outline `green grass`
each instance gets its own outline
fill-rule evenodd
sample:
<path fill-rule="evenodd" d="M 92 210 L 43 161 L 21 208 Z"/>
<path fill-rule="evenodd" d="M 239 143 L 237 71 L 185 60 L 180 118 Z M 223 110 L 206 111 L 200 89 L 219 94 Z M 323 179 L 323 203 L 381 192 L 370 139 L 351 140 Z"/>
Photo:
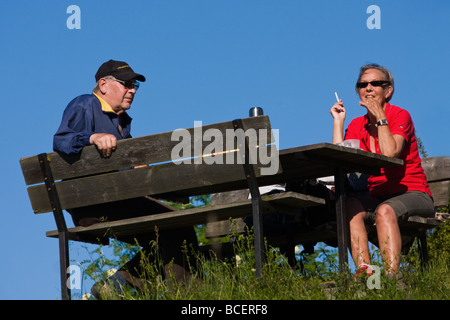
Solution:
<path fill-rule="evenodd" d="M 152 300 L 308 300 L 347 300 L 351 299 L 378 300 L 403 300 L 407 299 L 434 300 L 447 300 L 450 295 L 450 274 L 448 256 L 444 255 L 431 261 L 426 269 L 422 269 L 416 256 L 418 251 L 411 250 L 410 256 L 402 257 L 406 263 L 402 264 L 401 273 L 403 277 L 400 281 L 388 279 L 381 271 L 381 289 L 368 289 L 367 278 L 352 279 L 351 274 L 337 271 L 335 253 L 323 251 L 323 256 L 318 263 L 317 254 L 304 261 L 304 268 L 292 269 L 281 254 L 275 248 L 267 248 L 261 279 L 256 277 L 254 268 L 253 239 L 240 236 L 236 244 L 234 257 L 223 262 L 212 255 L 207 257 L 202 254 L 189 252 L 189 263 L 194 276 L 186 283 L 177 283 L 172 279 L 163 280 L 158 271 L 160 267 L 154 258 L 152 263 L 144 256 L 142 261 L 147 287 L 145 291 L 138 291 L 131 288 L 126 288 L 109 298 L 113 299 Z M 99 272 L 96 280 L 101 280 L 105 273 Z"/>

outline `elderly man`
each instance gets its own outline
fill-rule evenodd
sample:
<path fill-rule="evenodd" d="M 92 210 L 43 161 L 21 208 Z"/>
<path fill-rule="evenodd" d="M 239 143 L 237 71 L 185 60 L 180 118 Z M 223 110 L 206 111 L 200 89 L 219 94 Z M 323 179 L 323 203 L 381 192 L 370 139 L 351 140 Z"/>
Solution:
<path fill-rule="evenodd" d="M 85 146 L 95 145 L 103 157 L 109 157 L 117 146 L 117 140 L 131 138 L 130 132 L 131 118 L 127 113 L 130 108 L 139 85 L 139 81 L 145 82 L 145 77 L 134 72 L 132 68 L 125 62 L 110 60 L 100 66 L 95 76 L 96 84 L 92 94 L 81 95 L 70 102 L 64 111 L 61 124 L 54 137 L 53 146 L 55 151 L 67 154 L 79 153 Z M 68 210 L 76 226 L 87 226 L 107 220 L 111 221 L 174 210 L 170 207 L 149 197 L 140 197 L 132 199 Z M 175 279 L 181 281 L 185 280 L 190 276 L 182 249 L 183 243 L 192 244 L 196 249 L 197 241 L 194 229 L 190 227 L 171 231 L 160 231 L 158 239 L 160 254 L 163 261 L 166 275 L 171 274 L 175 275 Z M 117 288 L 124 284 L 129 283 L 142 289 L 145 282 L 140 279 L 139 262 L 140 258 L 138 254 L 118 271 L 107 283 L 113 283 Z M 150 241 L 155 240 L 156 236 L 154 232 L 118 239 L 135 245 L 135 239 L 143 247 L 144 251 L 150 249 Z M 97 297 L 111 289 L 106 285 L 95 285 L 92 290 L 93 294 Z"/>

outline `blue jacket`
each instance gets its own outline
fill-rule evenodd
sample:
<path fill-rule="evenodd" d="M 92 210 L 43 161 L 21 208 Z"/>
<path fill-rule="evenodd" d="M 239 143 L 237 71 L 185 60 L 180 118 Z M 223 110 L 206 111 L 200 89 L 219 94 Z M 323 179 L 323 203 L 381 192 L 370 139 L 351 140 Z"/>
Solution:
<path fill-rule="evenodd" d="M 119 115 L 115 114 L 106 102 L 102 101 L 94 94 L 86 94 L 73 99 L 67 106 L 63 114 L 62 121 L 59 128 L 54 136 L 53 145 L 54 151 L 62 152 L 68 154 L 77 153 L 81 151 L 83 147 L 90 145 L 89 138 L 93 133 L 107 133 L 115 135 L 118 140 L 131 138 L 130 130 L 132 118 L 125 113 L 120 114 L 123 133 L 122 137 L 118 130 L 119 120 Z"/>

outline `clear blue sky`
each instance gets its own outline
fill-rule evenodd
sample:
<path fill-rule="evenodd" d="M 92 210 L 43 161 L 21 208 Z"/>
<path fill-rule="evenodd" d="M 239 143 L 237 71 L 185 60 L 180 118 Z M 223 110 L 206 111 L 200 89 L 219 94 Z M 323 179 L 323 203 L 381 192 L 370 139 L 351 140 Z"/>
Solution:
<path fill-rule="evenodd" d="M 0 299 L 60 299 L 58 240 L 45 238 L 45 231 L 55 229 L 52 214 L 34 215 L 30 205 L 19 163 L 19 158 L 52 151 L 52 137 L 58 126 L 64 109 L 69 101 L 80 94 L 90 93 L 94 85 L 94 74 L 102 62 L 112 59 L 127 61 L 134 70 L 145 75 L 148 80 L 141 86 L 129 114 L 134 118 L 133 133 L 134 137 L 194 126 L 196 119 L 208 124 L 247 116 L 249 107 L 260 106 L 270 116 L 272 127 L 280 130 L 280 147 L 285 148 L 331 141 L 331 117 L 328 110 L 335 101 L 334 91 L 338 92 L 348 110 L 348 119 L 365 114 L 353 89 L 360 66 L 371 61 L 389 67 L 395 78 L 395 93 L 391 103 L 406 108 L 412 115 L 418 135 L 422 140 L 430 156 L 449 155 L 450 144 L 448 136 L 449 102 L 450 2 L 445 0 L 418 1 L 414 0 L 324 0 L 312 1 L 290 0 L 145 0 L 125 1 L 102 0 L 4 1 L 0 4 L 1 86 L 3 108 L 1 162 L 2 169 L 0 243 L 2 255 L 0 267 Z M 70 5 L 77 5 L 81 10 L 81 29 L 68 29 L 66 23 L 71 14 L 65 12 Z M 368 29 L 366 21 L 372 15 L 365 10 L 374 3 L 380 8 L 381 29 Z M 72 258 L 76 259 L 83 250 L 80 244 L 72 243 Z"/>

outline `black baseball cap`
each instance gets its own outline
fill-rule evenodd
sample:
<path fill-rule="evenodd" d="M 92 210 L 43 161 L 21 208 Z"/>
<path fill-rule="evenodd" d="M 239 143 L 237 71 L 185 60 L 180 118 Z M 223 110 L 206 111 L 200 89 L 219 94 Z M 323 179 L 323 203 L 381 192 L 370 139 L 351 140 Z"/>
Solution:
<path fill-rule="evenodd" d="M 135 73 L 131 67 L 125 62 L 121 61 L 109 60 L 101 65 L 95 75 L 96 83 L 100 79 L 107 76 L 114 76 L 116 79 L 126 81 L 135 79 L 142 82 L 147 81 L 143 75 Z"/>

